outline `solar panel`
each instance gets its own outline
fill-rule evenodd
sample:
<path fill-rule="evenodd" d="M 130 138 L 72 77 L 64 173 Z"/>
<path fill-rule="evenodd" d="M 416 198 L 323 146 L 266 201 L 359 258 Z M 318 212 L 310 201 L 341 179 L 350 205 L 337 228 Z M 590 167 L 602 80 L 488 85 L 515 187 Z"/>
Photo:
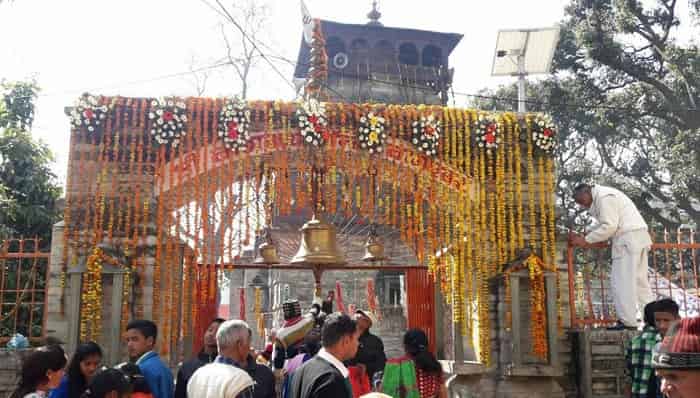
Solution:
<path fill-rule="evenodd" d="M 554 51 L 556 47 L 559 35 L 559 26 L 550 28 L 528 29 L 499 30 L 492 68 L 492 76 L 502 76 L 519 75 L 518 61 L 521 55 L 523 58 L 523 74 L 540 74 L 549 72 Z"/>

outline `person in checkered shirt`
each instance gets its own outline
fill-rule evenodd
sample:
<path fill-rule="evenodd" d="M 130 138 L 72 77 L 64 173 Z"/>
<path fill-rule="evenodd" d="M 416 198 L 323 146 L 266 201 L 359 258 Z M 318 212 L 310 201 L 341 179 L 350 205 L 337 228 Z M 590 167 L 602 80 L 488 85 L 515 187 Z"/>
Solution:
<path fill-rule="evenodd" d="M 652 364 L 652 351 L 656 344 L 661 341 L 661 336 L 656 327 L 654 320 L 654 314 L 656 302 L 651 302 L 644 307 L 644 326 L 640 334 L 631 339 L 626 349 L 626 375 L 628 383 L 629 396 L 633 398 L 644 398 L 657 397 L 658 385 Z"/>

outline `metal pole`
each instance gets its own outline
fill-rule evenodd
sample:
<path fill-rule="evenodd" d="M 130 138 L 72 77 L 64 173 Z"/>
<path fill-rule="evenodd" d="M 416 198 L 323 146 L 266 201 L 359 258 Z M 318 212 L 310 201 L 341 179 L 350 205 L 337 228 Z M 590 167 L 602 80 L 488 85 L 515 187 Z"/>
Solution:
<path fill-rule="evenodd" d="M 525 60 L 524 53 L 520 53 L 517 58 L 518 66 L 518 113 L 526 113 L 526 105 L 525 101 L 526 93 L 526 82 L 525 78 L 526 74 L 525 69 Z"/>

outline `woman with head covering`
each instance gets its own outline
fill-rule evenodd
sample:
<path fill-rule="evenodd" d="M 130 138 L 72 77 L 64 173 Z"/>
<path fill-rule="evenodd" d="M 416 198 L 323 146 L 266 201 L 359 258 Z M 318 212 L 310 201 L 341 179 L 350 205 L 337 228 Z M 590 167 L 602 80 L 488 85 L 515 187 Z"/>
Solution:
<path fill-rule="evenodd" d="M 52 390 L 49 396 L 51 398 L 79 398 L 87 388 L 88 384 L 98 369 L 102 359 L 102 351 L 98 344 L 93 342 L 89 342 L 78 346 L 69 364 L 67 371 L 58 388 Z"/>
<path fill-rule="evenodd" d="M 82 398 L 129 398 L 132 391 L 132 387 L 128 377 L 121 370 L 111 368 L 100 371 L 96 374 L 90 383 L 88 389 L 83 393 Z"/>
<path fill-rule="evenodd" d="M 139 367 L 133 363 L 127 362 L 117 367 L 121 372 L 126 375 L 131 385 L 132 392 L 131 393 L 131 398 L 153 398 L 149 387 Z"/>
<path fill-rule="evenodd" d="M 64 351 L 60 347 L 54 346 L 49 347 L 42 347 L 31 354 L 23 361 L 20 378 L 17 387 L 9 398 L 44 398 L 48 396 L 49 390 L 58 387 L 64 374 L 64 368 L 67 362 Z"/>
<path fill-rule="evenodd" d="M 385 366 L 381 388 L 383 392 L 393 397 L 410 398 L 447 398 L 447 391 L 443 381 L 441 366 L 435 357 L 428 349 L 428 340 L 426 335 L 421 329 L 410 329 L 405 333 L 403 341 L 406 354 L 402 357 L 389 360 Z"/>

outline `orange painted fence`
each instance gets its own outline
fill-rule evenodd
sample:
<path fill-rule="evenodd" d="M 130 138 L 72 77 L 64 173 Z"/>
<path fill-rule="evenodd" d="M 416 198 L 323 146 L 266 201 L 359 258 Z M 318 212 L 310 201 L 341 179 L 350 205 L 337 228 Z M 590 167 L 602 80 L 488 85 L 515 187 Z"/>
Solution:
<path fill-rule="evenodd" d="M 45 330 L 47 306 L 47 282 L 50 253 L 41 250 L 40 239 L 10 239 L 0 242 L 0 343 L 5 343 L 16 333 L 21 333 L 31 341 L 36 342 L 41 341 L 45 336 Z"/>
<path fill-rule="evenodd" d="M 679 304 L 682 316 L 700 316 L 700 287 L 699 269 L 700 247 L 698 232 L 693 229 L 684 229 L 673 230 L 651 231 L 653 244 L 649 256 L 649 278 L 652 291 L 657 299 L 667 297 L 672 298 Z M 615 323 L 617 319 L 613 303 L 609 277 L 611 268 L 610 247 L 606 244 L 589 247 L 568 246 L 567 253 L 570 312 L 572 328 L 595 328 Z"/>

